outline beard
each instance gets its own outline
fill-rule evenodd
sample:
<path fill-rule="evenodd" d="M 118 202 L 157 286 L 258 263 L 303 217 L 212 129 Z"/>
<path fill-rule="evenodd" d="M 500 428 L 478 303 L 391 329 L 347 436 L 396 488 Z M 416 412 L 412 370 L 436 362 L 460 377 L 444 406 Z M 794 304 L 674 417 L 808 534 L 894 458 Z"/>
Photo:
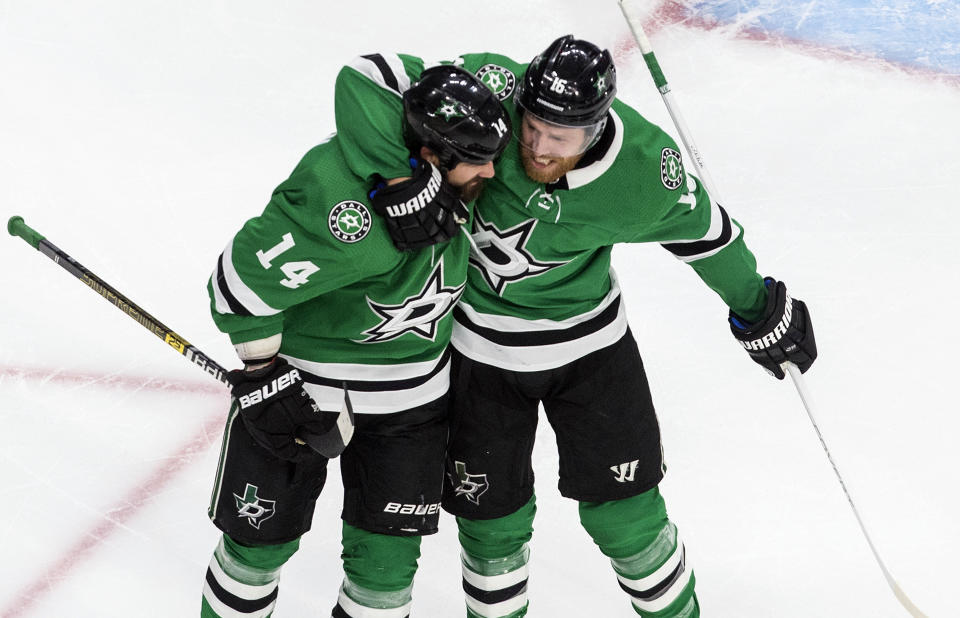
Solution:
<path fill-rule="evenodd" d="M 583 155 L 577 155 L 569 157 L 538 157 L 530 150 L 520 145 L 521 159 L 527 176 L 536 182 L 547 184 L 554 182 L 574 168 Z M 546 162 L 546 166 L 537 165 L 537 159 L 541 164 Z"/>
<path fill-rule="evenodd" d="M 474 201 L 479 198 L 483 191 L 485 183 L 484 179 L 480 178 L 476 178 L 458 188 L 461 200 L 466 204 Z"/>

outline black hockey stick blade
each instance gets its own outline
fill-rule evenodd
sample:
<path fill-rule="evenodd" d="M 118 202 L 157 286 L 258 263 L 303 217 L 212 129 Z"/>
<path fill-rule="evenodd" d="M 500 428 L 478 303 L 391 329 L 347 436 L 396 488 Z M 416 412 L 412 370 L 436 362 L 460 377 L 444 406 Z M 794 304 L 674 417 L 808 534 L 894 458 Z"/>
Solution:
<path fill-rule="evenodd" d="M 321 455 L 329 459 L 337 458 L 344 450 L 349 443 L 354 433 L 355 419 L 352 405 L 346 383 L 343 384 L 344 395 L 344 405 L 339 414 L 336 424 L 330 429 L 322 434 L 317 434 L 300 431 L 297 436 L 302 442 Z"/>

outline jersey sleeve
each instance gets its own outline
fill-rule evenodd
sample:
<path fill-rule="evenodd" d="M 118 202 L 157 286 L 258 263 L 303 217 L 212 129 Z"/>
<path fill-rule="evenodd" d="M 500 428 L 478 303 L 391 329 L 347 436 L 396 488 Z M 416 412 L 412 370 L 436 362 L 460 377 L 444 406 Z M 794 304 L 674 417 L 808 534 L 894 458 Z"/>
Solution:
<path fill-rule="evenodd" d="M 282 332 L 284 310 L 364 278 L 371 266 L 365 255 L 351 245 L 335 241 L 327 232 L 327 210 L 317 206 L 323 203 L 316 194 L 319 181 L 311 171 L 295 171 L 293 175 L 276 189 L 262 214 L 246 222 L 220 255 L 208 284 L 212 315 L 218 328 L 229 335 L 234 344 L 265 338 Z"/>
<path fill-rule="evenodd" d="M 706 284 L 717 293 L 728 307 L 748 320 L 759 319 L 764 308 L 767 293 L 757 269 L 756 259 L 744 242 L 742 226 L 719 204 L 709 195 L 700 180 L 687 173 L 682 164 L 682 158 L 675 142 L 669 136 L 658 129 L 657 143 L 646 163 L 641 164 L 640 185 L 644 188 L 644 208 L 649 209 L 646 217 L 637 217 L 637 223 L 643 226 L 642 230 L 627 228 L 627 234 L 633 234 L 632 241 L 657 242 L 682 262 L 688 263 Z"/>
<path fill-rule="evenodd" d="M 743 228 L 723 207 L 714 201 L 696 177 L 686 174 L 685 189 L 673 206 L 668 209 L 660 224 L 664 229 L 660 244 L 678 259 L 690 265 L 705 283 L 718 294 L 730 309 L 751 321 L 759 319 L 764 308 L 767 293 L 757 269 L 756 259 L 745 243 Z"/>
<path fill-rule="evenodd" d="M 335 117 L 338 136 L 343 146 L 344 156 L 350 169 L 360 177 L 370 180 L 375 176 L 386 178 L 410 176 L 409 153 L 403 138 L 402 123 L 402 95 L 419 76 L 425 66 L 423 60 L 412 56 L 393 54 L 371 54 L 354 58 L 349 65 L 343 67 L 337 76 L 335 88 Z"/>

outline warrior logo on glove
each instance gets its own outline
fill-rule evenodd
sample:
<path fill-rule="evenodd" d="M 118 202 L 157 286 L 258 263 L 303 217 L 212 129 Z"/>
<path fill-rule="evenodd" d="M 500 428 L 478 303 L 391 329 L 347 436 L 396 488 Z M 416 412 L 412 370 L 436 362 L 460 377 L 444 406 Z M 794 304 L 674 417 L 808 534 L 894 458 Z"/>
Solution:
<path fill-rule="evenodd" d="M 758 323 L 751 324 L 731 311 L 729 319 L 733 335 L 747 351 L 751 358 L 778 379 L 784 379 L 785 374 L 781 365 L 788 362 L 795 364 L 802 372 L 806 372 L 818 356 L 812 324 L 805 304 L 801 300 L 790 298 L 784 283 L 768 277 L 763 281 L 769 293 L 764 314 Z"/>

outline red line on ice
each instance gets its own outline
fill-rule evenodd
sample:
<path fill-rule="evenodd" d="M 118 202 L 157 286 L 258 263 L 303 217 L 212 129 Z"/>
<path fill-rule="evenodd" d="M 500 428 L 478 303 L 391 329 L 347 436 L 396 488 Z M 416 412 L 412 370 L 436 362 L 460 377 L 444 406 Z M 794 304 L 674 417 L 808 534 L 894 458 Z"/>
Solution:
<path fill-rule="evenodd" d="M 219 385 L 212 380 L 201 382 L 178 380 L 167 380 L 143 376 L 129 376 L 113 374 L 61 370 L 52 368 L 30 368 L 6 366 L 0 365 L 0 379 L 7 377 L 48 382 L 59 384 L 121 388 L 133 390 L 142 390 L 204 394 L 221 394 L 226 392 L 225 385 Z"/>
<path fill-rule="evenodd" d="M 217 440 L 225 422 L 224 409 L 205 420 L 199 430 L 156 467 L 143 482 L 134 487 L 102 515 L 103 521 L 81 534 L 77 542 L 63 552 L 58 560 L 16 594 L 0 613 L 1 618 L 15 618 L 22 615 L 53 590 L 81 563 L 128 521 L 137 514 L 187 465 L 199 454 Z M 64 383 L 196 393 L 212 393 L 225 395 L 225 389 L 215 384 L 193 384 L 186 382 L 170 382 L 151 379 L 34 369 L 28 370 L 0 366 L 0 377 L 7 376 L 51 381 Z"/>
<path fill-rule="evenodd" d="M 886 60 L 867 53 L 859 53 L 818 44 L 769 32 L 759 28 L 741 27 L 736 30 L 733 38 L 774 44 L 778 46 L 798 48 L 805 53 L 819 58 L 868 64 L 896 70 L 912 75 L 953 85 L 960 86 L 960 75 L 948 74 L 934 70 Z M 644 21 L 643 26 L 647 33 L 651 35 L 666 26 L 677 25 L 707 31 L 725 28 L 732 28 L 731 24 L 712 21 L 694 14 L 683 4 L 674 0 L 664 0 Z M 618 62 L 624 61 L 626 55 L 638 46 L 629 34 L 616 45 L 614 54 Z"/>

